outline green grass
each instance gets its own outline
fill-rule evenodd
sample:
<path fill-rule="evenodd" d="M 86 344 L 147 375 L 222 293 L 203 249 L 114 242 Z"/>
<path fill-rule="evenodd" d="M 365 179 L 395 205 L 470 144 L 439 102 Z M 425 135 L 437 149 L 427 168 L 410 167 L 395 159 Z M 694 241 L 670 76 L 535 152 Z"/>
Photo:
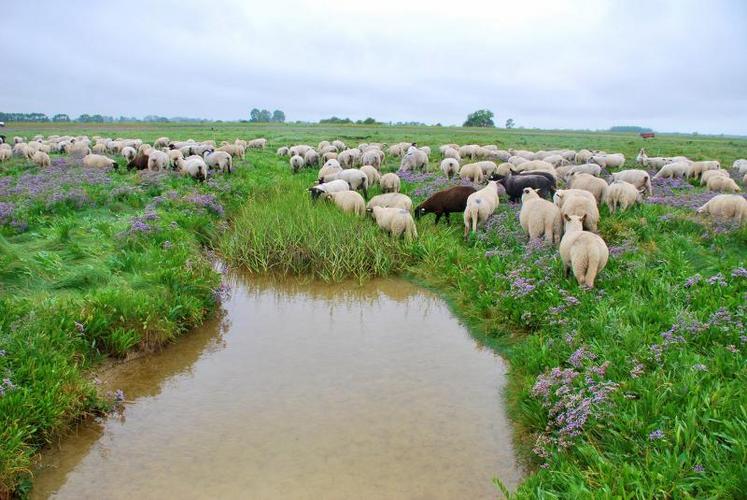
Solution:
<path fill-rule="evenodd" d="M 30 230 L 0 239 L 0 284 L 2 288 L 0 346 L 14 355 L 0 358 L 0 372 L 10 372 L 18 388 L 0 399 L 2 434 L 0 478 L 10 487 L 27 471 L 31 454 L 79 415 L 100 405 L 84 374 L 105 355 L 122 355 L 133 348 L 159 345 L 200 321 L 212 308 L 212 291 L 218 280 L 200 249 L 212 245 L 230 262 L 256 272 L 307 274 L 327 281 L 401 274 L 440 292 L 483 341 L 498 348 L 511 364 L 508 400 L 520 450 L 532 468 L 517 496 L 549 498 L 649 497 L 735 497 L 747 489 L 747 427 L 743 330 L 747 281 L 731 272 L 746 263 L 747 229 L 724 231 L 686 209 L 645 204 L 612 216 L 602 207 L 601 233 L 610 247 L 625 245 L 629 250 L 612 258 L 592 291 L 580 290 L 574 280 L 563 278 L 555 248 L 528 250 L 513 209 L 502 201 L 496 222 L 465 243 L 459 215 L 451 225 L 434 227 L 432 215 L 418 222 L 419 240 L 411 242 L 389 240 L 370 220 L 345 215 L 323 202 L 311 203 L 306 190 L 317 175 L 309 169 L 293 177 L 285 160 L 273 156 L 276 146 L 338 138 L 350 143 L 411 139 L 434 148 L 444 142 L 489 143 L 535 150 L 554 147 L 589 148 L 624 152 L 630 161 L 644 142 L 635 135 L 429 128 L 213 125 L 131 125 L 15 127 L 9 135 L 61 132 L 140 137 L 148 141 L 160 136 L 228 139 L 266 136 L 272 150 L 251 153 L 229 182 L 196 187 L 185 179 L 173 179 L 156 188 L 140 186 L 134 174 L 117 174 L 122 185 L 139 186 L 141 190 L 114 200 L 90 193 L 100 203 L 84 209 L 29 210 Z M 579 433 L 558 446 L 562 426 L 552 424 L 549 407 L 562 399 L 552 390 L 547 403 L 531 392 L 539 377 L 555 367 L 579 373 L 564 389 L 582 399 L 603 381 L 616 384 L 604 401 L 593 405 Z M 158 230 L 152 237 L 118 238 L 133 215 L 141 215 L 152 197 L 173 189 L 182 195 L 195 189 L 216 194 L 225 206 L 231 226 L 227 230 L 213 213 L 193 213 L 181 200 L 158 205 Z M 696 159 L 720 159 L 724 165 L 747 155 L 747 140 L 672 135 L 644 143 L 650 155 L 684 154 Z M 543 459 L 531 452 L 539 435 L 547 438 Z M 15 163 L 5 171 L 17 176 L 29 167 Z M 525 294 L 517 284 L 518 276 L 535 286 Z M 690 288 L 683 284 L 698 272 L 704 278 Z M 412 195 L 419 186 L 404 182 L 403 191 Z M 727 319 L 712 316 L 722 307 L 731 315 Z M 667 344 L 662 334 L 678 323 Z M 648 438 L 655 429 L 663 431 L 661 440 Z M 388 158 L 385 169 L 396 169 L 396 160 Z M 707 282 L 721 272 L 723 284 Z M 162 246 L 167 239 L 174 245 L 168 252 Z M 86 325 L 83 333 L 76 328 L 75 320 Z"/>

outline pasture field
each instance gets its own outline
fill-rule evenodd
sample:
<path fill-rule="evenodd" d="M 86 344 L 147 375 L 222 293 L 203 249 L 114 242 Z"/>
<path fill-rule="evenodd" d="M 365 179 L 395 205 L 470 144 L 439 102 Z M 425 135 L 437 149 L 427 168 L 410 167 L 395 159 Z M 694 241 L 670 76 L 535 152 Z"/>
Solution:
<path fill-rule="evenodd" d="M 531 471 L 516 495 L 523 498 L 690 497 L 734 498 L 747 491 L 747 413 L 745 352 L 747 348 L 747 229 L 694 214 L 710 194 L 698 185 L 678 180 L 654 183 L 654 196 L 625 212 L 611 214 L 602 206 L 600 232 L 610 248 L 610 260 L 593 290 L 580 289 L 573 278 L 564 278 L 556 248 L 529 244 L 518 223 L 518 206 L 505 200 L 476 236 L 463 241 L 461 215 L 434 227 L 432 214 L 418 221 L 419 240 L 411 242 L 389 240 L 370 219 L 355 218 L 321 202 L 312 203 L 306 190 L 316 178 L 316 167 L 292 176 L 286 158 L 275 157 L 276 147 L 338 139 L 348 143 L 413 141 L 432 148 L 429 174 L 403 174 L 403 190 L 416 204 L 450 183 L 437 172 L 440 143 L 478 143 L 525 149 L 586 148 L 625 153 L 630 169 L 641 145 L 653 156 L 685 155 L 692 159 L 719 159 L 724 167 L 747 155 L 747 139 L 663 135 L 647 142 L 631 134 L 427 127 L 213 124 L 12 124 L 1 133 L 24 136 L 60 134 L 140 138 L 150 143 L 158 137 L 228 140 L 267 137 L 269 148 L 249 151 L 231 175 L 217 175 L 203 184 L 167 173 L 127 172 L 120 156 L 118 171 L 89 171 L 66 156 L 52 154 L 53 167 L 42 169 L 18 158 L 0 164 L 0 452 L 0 493 L 28 491 L 34 454 L 86 414 L 108 411 L 115 396 L 96 393 L 95 367 L 109 357 L 120 358 L 170 342 L 208 316 L 224 291 L 213 258 L 259 273 L 290 273 L 331 281 L 400 275 L 441 293 L 482 342 L 498 350 L 510 363 L 509 405 L 520 449 Z M 399 159 L 387 157 L 384 170 L 395 171 Z"/>

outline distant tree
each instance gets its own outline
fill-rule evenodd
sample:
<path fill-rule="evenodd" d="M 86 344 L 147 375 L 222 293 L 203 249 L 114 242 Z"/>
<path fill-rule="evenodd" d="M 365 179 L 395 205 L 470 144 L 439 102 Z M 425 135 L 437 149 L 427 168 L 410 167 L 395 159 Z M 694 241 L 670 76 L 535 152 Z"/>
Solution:
<path fill-rule="evenodd" d="M 370 117 L 369 117 L 364 120 L 363 121 L 362 123 L 366 125 L 372 125 L 377 124 L 376 120 L 374 118 Z"/>
<path fill-rule="evenodd" d="M 250 122 L 259 122 L 260 110 L 256 108 L 253 108 L 250 112 Z"/>
<path fill-rule="evenodd" d="M 284 112 L 281 110 L 277 109 L 273 111 L 271 121 L 274 122 L 280 123 L 284 123 L 286 118 Z"/>
<path fill-rule="evenodd" d="M 320 125 L 321 124 L 325 123 L 332 124 L 349 124 L 353 123 L 351 119 L 347 118 L 341 118 L 334 116 L 332 117 L 327 119 L 323 119 L 319 120 Z"/>
<path fill-rule="evenodd" d="M 268 110 L 264 109 L 260 111 L 259 120 L 261 122 L 270 122 L 272 118 L 272 113 Z"/>
<path fill-rule="evenodd" d="M 646 132 L 652 132 L 653 130 L 649 128 L 638 126 L 614 126 L 609 129 L 609 131 L 614 132 L 633 132 L 637 133 Z"/>
<path fill-rule="evenodd" d="M 57 114 L 52 117 L 52 121 L 55 122 L 71 122 L 70 117 L 66 114 Z"/>
<path fill-rule="evenodd" d="M 91 116 L 87 114 L 81 114 L 76 120 L 76 121 L 81 122 L 91 122 Z"/>
<path fill-rule="evenodd" d="M 506 129 L 512 129 L 515 125 L 514 119 L 510 118 L 508 119 L 507 120 L 505 126 Z"/>
<path fill-rule="evenodd" d="M 474 112 L 468 115 L 467 119 L 462 126 L 469 127 L 494 127 L 495 125 L 492 119 L 494 115 L 491 110 L 483 109 Z"/>

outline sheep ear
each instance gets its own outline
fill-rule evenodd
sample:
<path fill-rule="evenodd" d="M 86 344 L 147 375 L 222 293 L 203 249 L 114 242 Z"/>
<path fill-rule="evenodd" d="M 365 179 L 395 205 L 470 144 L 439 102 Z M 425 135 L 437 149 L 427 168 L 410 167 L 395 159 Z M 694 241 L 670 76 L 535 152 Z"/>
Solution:
<path fill-rule="evenodd" d="M 571 220 L 568 214 L 564 214 L 564 218 L 566 221 L 570 221 Z"/>

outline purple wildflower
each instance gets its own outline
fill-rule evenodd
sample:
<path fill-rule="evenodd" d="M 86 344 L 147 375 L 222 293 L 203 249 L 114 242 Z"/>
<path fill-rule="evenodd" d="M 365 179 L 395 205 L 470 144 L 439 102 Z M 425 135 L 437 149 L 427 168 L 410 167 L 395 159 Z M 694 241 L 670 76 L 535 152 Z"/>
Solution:
<path fill-rule="evenodd" d="M 707 280 L 707 283 L 710 285 L 727 286 L 727 282 L 726 282 L 722 273 L 718 273 Z"/>
<path fill-rule="evenodd" d="M 692 467 L 692 470 L 697 473 L 703 473 L 705 470 L 704 466 L 700 464 L 696 464 L 696 465 Z"/>
<path fill-rule="evenodd" d="M 117 389 L 114 394 L 114 399 L 115 403 L 120 404 L 124 402 L 125 401 L 125 397 L 124 393 L 121 389 Z"/>
<path fill-rule="evenodd" d="M 636 362 L 633 367 L 629 372 L 631 377 L 633 378 L 637 378 L 643 374 L 644 372 L 644 365 L 641 363 Z"/>
<path fill-rule="evenodd" d="M 743 267 L 739 267 L 732 270 L 731 275 L 733 277 L 747 278 L 747 269 Z"/>
<path fill-rule="evenodd" d="M 658 429 L 654 431 L 652 431 L 649 435 L 649 440 L 653 441 L 657 440 L 665 438 L 664 437 L 664 433 L 662 430 Z"/>
<path fill-rule="evenodd" d="M 688 278 L 684 285 L 685 288 L 690 288 L 701 281 L 702 280 L 702 276 L 700 274 L 696 274 L 689 278 Z"/>
<path fill-rule="evenodd" d="M 186 197 L 185 196 L 185 201 L 191 202 L 196 205 L 207 209 L 211 211 L 217 215 L 222 217 L 224 214 L 224 208 L 213 195 L 209 194 L 200 194 L 194 193 Z"/>
<path fill-rule="evenodd" d="M 582 364 L 584 360 L 588 359 L 592 360 L 596 358 L 596 355 L 588 351 L 585 347 L 586 346 L 582 346 L 574 352 L 568 359 L 568 362 L 576 368 L 579 368 Z"/>
<path fill-rule="evenodd" d="M 11 220 L 12 215 L 15 208 L 14 203 L 0 202 L 0 224 L 3 224 Z"/>

